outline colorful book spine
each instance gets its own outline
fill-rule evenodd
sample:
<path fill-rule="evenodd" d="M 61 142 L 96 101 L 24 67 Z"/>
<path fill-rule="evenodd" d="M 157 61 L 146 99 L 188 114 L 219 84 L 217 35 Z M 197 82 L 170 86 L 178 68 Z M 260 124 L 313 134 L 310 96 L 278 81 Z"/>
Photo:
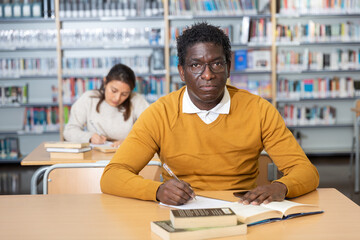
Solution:
<path fill-rule="evenodd" d="M 156 101 L 159 98 L 165 95 L 165 78 L 163 77 L 159 77 L 151 76 L 149 77 L 137 77 L 136 82 L 136 86 L 134 90 L 134 92 L 136 92 L 140 93 L 144 95 L 147 101 L 151 103 Z"/>
<path fill-rule="evenodd" d="M 59 131 L 59 107 L 45 106 L 43 107 L 26 107 L 24 113 L 24 121 L 23 132 L 28 132 L 41 133 L 51 131 Z M 69 115 L 70 110 L 70 106 L 64 106 L 64 116 L 65 123 L 67 123 Z"/>
<path fill-rule="evenodd" d="M 332 106 L 327 105 L 321 106 L 317 105 L 311 106 L 304 106 L 297 104 L 285 104 L 278 108 L 285 122 L 288 127 L 295 126 L 323 125 L 332 125 L 336 124 L 336 108 Z"/>

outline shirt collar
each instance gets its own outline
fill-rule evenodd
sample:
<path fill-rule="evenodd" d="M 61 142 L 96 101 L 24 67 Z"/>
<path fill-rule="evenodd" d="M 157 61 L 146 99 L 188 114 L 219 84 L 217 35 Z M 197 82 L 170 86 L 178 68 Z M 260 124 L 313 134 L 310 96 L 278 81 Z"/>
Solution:
<path fill-rule="evenodd" d="M 224 94 L 224 95 L 221 101 L 213 108 L 207 111 L 208 110 L 201 110 L 197 107 L 194 104 L 191 100 L 188 93 L 187 86 L 186 88 L 183 97 L 183 108 L 182 112 L 191 114 L 192 113 L 211 112 L 221 114 L 229 114 L 230 108 L 230 102 L 231 102 L 229 93 L 226 86 L 225 85 Z"/>

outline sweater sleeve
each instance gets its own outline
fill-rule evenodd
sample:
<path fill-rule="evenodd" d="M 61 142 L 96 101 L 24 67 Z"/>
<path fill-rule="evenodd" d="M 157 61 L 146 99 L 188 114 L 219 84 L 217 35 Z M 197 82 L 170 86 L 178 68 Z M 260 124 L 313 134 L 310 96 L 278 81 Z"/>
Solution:
<path fill-rule="evenodd" d="M 315 166 L 311 163 L 298 143 L 290 131 L 286 126 L 280 114 L 270 103 L 265 100 L 261 99 L 260 102 L 261 125 L 262 133 L 262 139 L 265 149 L 278 168 L 283 174 L 281 178 L 275 181 L 285 184 L 288 190 L 286 197 L 296 197 L 304 194 L 316 189 L 319 183 L 319 175 Z"/>
<path fill-rule="evenodd" d="M 158 143 L 160 138 L 159 130 L 161 124 L 156 113 L 153 108 L 155 103 L 142 113 L 139 119 L 135 123 L 131 131 L 128 136 L 121 145 L 110 162 L 104 170 L 101 180 L 101 188 L 102 192 L 118 196 L 135 198 L 145 200 L 151 200 L 156 201 L 156 193 L 158 188 L 162 183 L 144 178 L 138 174 L 147 163 L 151 160 L 155 153 L 159 151 Z"/>
<path fill-rule="evenodd" d="M 89 93 L 85 93 L 71 106 L 70 116 L 69 120 L 64 129 L 64 137 L 67 141 L 78 142 L 89 142 L 89 141 L 91 137 L 94 133 L 92 132 L 84 131 L 84 128 L 87 121 L 87 117 L 88 111 L 90 111 L 88 108 L 90 99 L 89 97 Z"/>

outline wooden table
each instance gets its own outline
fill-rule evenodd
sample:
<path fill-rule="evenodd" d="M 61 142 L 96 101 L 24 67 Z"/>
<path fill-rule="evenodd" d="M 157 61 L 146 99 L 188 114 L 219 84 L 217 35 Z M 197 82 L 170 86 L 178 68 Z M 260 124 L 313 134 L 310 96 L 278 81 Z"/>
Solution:
<path fill-rule="evenodd" d="M 138 240 L 151 239 L 156 240 L 161 239 L 150 231 L 150 221 L 169 219 L 169 208 L 162 206 L 155 202 L 138 200 L 113 196 L 104 194 L 79 194 L 77 195 L 16 195 L 0 196 L 0 239 L 115 239 Z M 360 207 L 335 189 L 318 189 L 318 190 L 292 200 L 297 202 L 315 204 L 319 205 L 325 212 L 322 214 L 306 216 L 287 220 L 249 227 L 247 235 L 230 237 L 225 239 L 244 239 L 248 240 L 271 239 L 277 240 L 281 239 L 332 240 L 359 239 L 360 233 Z M 219 192 L 198 192 L 197 194 L 215 197 L 227 200 L 236 201 L 231 191 L 221 191 Z"/>

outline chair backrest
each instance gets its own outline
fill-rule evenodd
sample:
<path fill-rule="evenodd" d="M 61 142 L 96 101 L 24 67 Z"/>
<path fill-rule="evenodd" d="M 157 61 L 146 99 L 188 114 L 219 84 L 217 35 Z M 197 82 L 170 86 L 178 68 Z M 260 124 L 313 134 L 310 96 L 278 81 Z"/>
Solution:
<path fill-rule="evenodd" d="M 104 168 L 108 163 L 110 161 L 103 161 L 95 163 L 81 163 L 59 164 L 52 165 L 44 172 L 43 189 L 43 194 L 73 194 L 96 193 L 101 193 L 100 185 L 100 181 Z M 161 161 L 150 161 L 139 174 L 146 179 L 152 179 L 157 181 L 161 181 Z"/>
<path fill-rule="evenodd" d="M 258 160 L 259 168 L 259 174 L 257 178 L 256 182 L 258 186 L 264 185 L 271 184 L 272 181 L 278 179 L 279 175 L 279 173 L 275 164 L 274 164 L 268 154 L 261 154 Z"/>

